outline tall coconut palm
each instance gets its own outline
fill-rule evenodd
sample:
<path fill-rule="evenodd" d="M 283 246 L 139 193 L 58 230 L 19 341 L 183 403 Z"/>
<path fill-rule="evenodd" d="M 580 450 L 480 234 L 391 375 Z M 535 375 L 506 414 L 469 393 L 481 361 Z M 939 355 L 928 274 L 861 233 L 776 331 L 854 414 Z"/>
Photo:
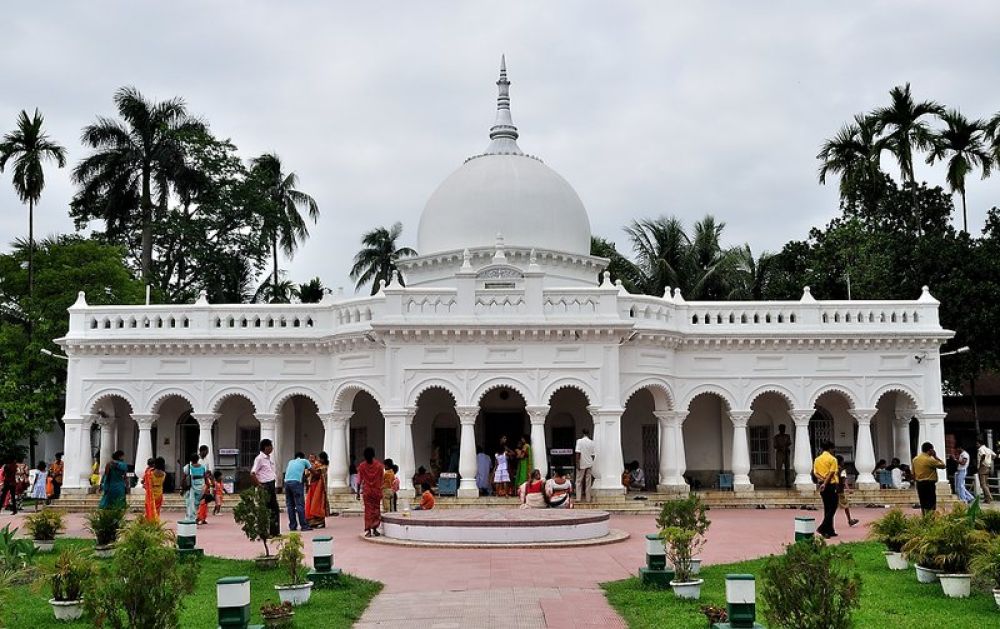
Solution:
<path fill-rule="evenodd" d="M 14 163 L 13 186 L 21 201 L 29 206 L 28 250 L 28 295 L 33 293 L 33 254 L 35 246 L 33 234 L 33 210 L 39 200 L 45 184 L 43 162 L 51 160 L 60 168 L 66 166 L 65 148 L 50 139 L 42 129 L 43 117 L 37 108 L 31 118 L 23 109 L 18 116 L 16 129 L 6 134 L 0 142 L 0 174 L 4 171 L 6 165 L 12 158 Z"/>
<path fill-rule="evenodd" d="M 184 101 L 180 97 L 158 102 L 147 100 L 135 87 L 122 87 L 113 96 L 121 120 L 99 117 L 95 123 L 85 127 L 82 133 L 82 143 L 96 150 L 74 169 L 74 178 L 82 187 L 74 203 L 101 204 L 95 211 L 103 216 L 110 227 L 132 223 L 128 214 L 134 210 L 134 202 L 138 202 L 141 243 L 140 266 L 143 280 L 148 284 L 152 282 L 152 233 L 154 218 L 153 188 L 158 185 L 161 199 L 165 199 L 167 194 L 165 187 L 183 162 L 183 151 L 179 140 L 184 134 L 205 131 L 205 124 L 188 114 Z"/>
<path fill-rule="evenodd" d="M 897 86 L 890 90 L 890 98 L 891 102 L 889 106 L 876 109 L 873 114 L 877 132 L 884 135 L 885 146 L 895 157 L 899 166 L 902 179 L 906 182 L 915 183 L 913 164 L 913 154 L 915 150 L 925 150 L 930 148 L 934 134 L 925 119 L 934 116 L 939 116 L 944 113 L 944 108 L 936 102 L 931 100 L 915 102 L 912 97 L 909 82 L 904 86 Z"/>
<path fill-rule="evenodd" d="M 985 138 L 985 123 L 980 120 L 969 120 L 957 110 L 948 110 L 940 116 L 946 127 L 933 136 L 931 148 L 926 161 L 930 164 L 948 159 L 947 181 L 952 192 L 958 192 L 961 196 L 963 215 L 963 231 L 968 232 L 965 179 L 967 175 L 975 168 L 981 169 L 983 179 L 990 175 L 993 160 Z"/>
<path fill-rule="evenodd" d="M 984 129 L 984 135 L 989 144 L 989 148 L 991 152 L 991 157 L 994 164 L 1000 165 L 1000 111 L 987 122 Z"/>
<path fill-rule="evenodd" d="M 305 219 L 300 213 L 300 208 L 305 207 L 309 218 L 315 223 L 319 216 L 319 208 L 313 197 L 297 189 L 299 179 L 295 173 L 284 173 L 280 157 L 270 152 L 252 160 L 252 174 L 263 186 L 265 205 L 261 235 L 271 248 L 272 254 L 272 297 L 276 298 L 288 292 L 280 290 L 280 282 L 278 264 L 278 255 L 279 245 L 284 254 L 291 259 L 301 242 L 308 238 L 309 234 Z"/>
<path fill-rule="evenodd" d="M 398 247 L 397 241 L 401 235 L 403 228 L 402 223 L 396 222 L 390 228 L 379 227 L 364 233 L 361 240 L 363 247 L 354 257 L 354 263 L 350 272 L 350 278 L 356 280 L 356 291 L 368 282 L 372 282 L 371 295 L 377 294 L 381 280 L 388 282 L 394 272 L 398 270 L 397 263 L 399 259 L 416 255 L 416 251 L 409 247 Z M 398 280 L 403 283 L 402 276 Z"/>
<path fill-rule="evenodd" d="M 871 116 L 858 114 L 854 116 L 854 121 L 841 128 L 834 137 L 824 143 L 817 157 L 822 162 L 818 174 L 819 182 L 825 185 L 828 174 L 836 174 L 840 176 L 840 190 L 842 196 L 851 188 L 851 184 L 859 185 L 866 189 L 877 180 L 880 169 L 880 157 L 886 143 L 878 137 L 876 120 Z"/>

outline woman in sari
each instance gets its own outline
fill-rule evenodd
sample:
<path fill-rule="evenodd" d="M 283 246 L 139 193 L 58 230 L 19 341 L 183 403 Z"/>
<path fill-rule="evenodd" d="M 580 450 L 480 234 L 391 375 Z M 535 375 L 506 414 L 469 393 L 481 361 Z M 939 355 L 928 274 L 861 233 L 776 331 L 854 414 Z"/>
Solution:
<path fill-rule="evenodd" d="M 360 487 L 359 492 L 363 498 L 364 510 L 364 525 L 366 537 L 375 537 L 380 536 L 378 529 L 381 523 L 381 513 L 382 489 L 385 469 L 382 463 L 374 458 L 374 448 L 366 447 L 364 451 L 364 460 L 358 467 L 358 474 Z"/>
<path fill-rule="evenodd" d="M 525 484 L 521 507 L 522 509 L 533 508 L 546 508 L 546 504 L 544 492 L 544 481 L 542 480 L 540 471 L 536 469 L 532 472 L 530 479 Z"/>
<path fill-rule="evenodd" d="M 163 502 L 163 487 L 166 476 L 165 469 L 165 459 L 162 457 L 157 457 L 153 462 L 153 464 L 144 474 L 143 482 L 146 496 L 145 503 L 145 519 L 151 522 L 155 522 L 159 520 L 161 510 Z"/>
<path fill-rule="evenodd" d="M 545 490 L 546 501 L 549 507 L 554 508 L 572 508 L 572 483 L 564 475 L 561 469 L 557 468 L 554 473 L 554 477 L 545 482 Z"/>
<path fill-rule="evenodd" d="M 190 521 L 196 521 L 197 507 L 205 492 L 205 485 L 206 467 L 200 464 L 200 458 L 199 454 L 195 453 L 190 456 L 188 464 L 184 466 L 183 470 L 185 477 L 181 487 L 186 489 L 185 497 L 186 515 L 186 519 Z"/>
<path fill-rule="evenodd" d="M 531 447 L 526 436 L 522 436 L 516 450 L 516 454 L 517 466 L 515 472 L 515 487 L 519 487 L 528 481 L 531 462 Z"/>
<path fill-rule="evenodd" d="M 329 465 L 329 459 L 326 452 L 320 452 L 312 463 L 312 467 L 307 470 L 309 484 L 305 504 L 305 514 L 308 525 L 313 528 L 325 528 L 325 519 L 329 511 L 327 492 L 327 473 Z"/>
<path fill-rule="evenodd" d="M 112 460 L 106 465 L 101 483 L 102 496 L 98 507 L 104 509 L 110 508 L 115 509 L 125 508 L 126 504 L 126 494 L 128 467 L 124 460 L 124 451 L 118 450 L 112 454 Z"/>

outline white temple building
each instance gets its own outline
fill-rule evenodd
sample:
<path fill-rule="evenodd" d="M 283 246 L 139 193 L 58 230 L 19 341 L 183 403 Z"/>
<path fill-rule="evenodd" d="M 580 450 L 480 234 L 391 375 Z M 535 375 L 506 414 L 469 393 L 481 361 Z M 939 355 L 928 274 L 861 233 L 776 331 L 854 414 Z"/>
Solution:
<path fill-rule="evenodd" d="M 395 279 L 371 297 L 329 296 L 319 304 L 211 304 L 203 297 L 189 305 L 89 306 L 83 293 L 71 308 L 69 332 L 59 342 L 69 358 L 64 422 L 65 492 L 84 491 L 93 459 L 103 462 L 119 447 L 141 471 L 148 456 L 164 456 L 172 472 L 202 443 L 211 446 L 215 465 L 243 485 L 261 437 L 273 439 L 279 467 L 296 451 L 329 452 L 331 492 L 346 492 L 349 463 L 368 445 L 400 464 L 404 489 L 418 465 L 428 466 L 434 449 L 444 458 L 457 446 L 462 496 L 475 496 L 476 446 L 493 449 L 501 436 L 530 435 L 537 469 L 571 462 L 557 451 L 571 449 L 583 429 L 591 430 L 597 446 L 596 489 L 607 494 L 620 494 L 623 465 L 636 459 L 645 470 L 650 489 L 673 491 L 712 487 L 730 473 L 736 492 L 776 486 L 774 436 L 782 423 L 794 437 L 794 485 L 811 491 L 811 460 L 819 442 L 829 438 L 857 469 L 861 488 L 877 487 L 872 472 L 878 458 L 907 458 L 924 439 L 945 451 L 939 348 L 953 334 L 939 326 L 938 303 L 926 289 L 912 301 L 818 301 L 805 289 L 800 300 L 764 302 L 690 302 L 677 291 L 660 296 L 634 295 L 609 280 L 604 259 L 590 255 L 590 225 L 585 207 L 569 183 L 542 161 L 521 151 L 512 119 L 506 70 L 501 66 L 496 119 L 485 151 L 466 160 L 430 197 L 420 219 L 416 257 L 400 263 L 406 286 Z"/>

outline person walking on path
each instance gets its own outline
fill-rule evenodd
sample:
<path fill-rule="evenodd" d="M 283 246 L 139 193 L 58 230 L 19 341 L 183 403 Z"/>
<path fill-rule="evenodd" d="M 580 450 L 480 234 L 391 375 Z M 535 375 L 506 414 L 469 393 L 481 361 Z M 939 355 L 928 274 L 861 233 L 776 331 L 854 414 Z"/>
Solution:
<path fill-rule="evenodd" d="M 850 510 L 849 495 L 851 491 L 844 459 L 841 455 L 836 456 L 839 471 L 838 496 L 838 501 L 839 507 L 845 511 L 849 527 L 855 527 L 859 522 L 859 520 L 852 518 Z"/>
<path fill-rule="evenodd" d="M 143 482 L 145 493 L 145 519 L 152 522 L 158 521 L 160 516 L 163 500 L 163 487 L 166 476 L 165 467 L 165 459 L 162 457 L 158 457 L 153 460 L 153 466 L 145 473 Z"/>
<path fill-rule="evenodd" d="M 925 514 L 936 511 L 936 484 L 938 479 L 937 470 L 946 468 L 946 464 L 938 458 L 931 442 L 924 442 L 921 447 L 921 452 L 912 461 L 912 471 L 914 478 L 921 510 Z"/>
<path fill-rule="evenodd" d="M 124 459 L 124 453 L 121 449 L 112 453 L 112 459 L 106 464 L 101 481 L 102 496 L 99 503 L 99 508 L 105 509 L 110 508 L 125 508 L 128 467 Z"/>
<path fill-rule="evenodd" d="M 49 465 L 49 477 L 52 488 L 50 496 L 53 499 L 59 499 L 61 495 L 61 489 L 63 482 L 64 472 L 65 468 L 62 460 L 63 452 L 55 452 L 55 460 Z"/>
<path fill-rule="evenodd" d="M 383 491 L 382 489 L 385 469 L 382 463 L 374 458 L 374 449 L 370 446 L 365 448 L 363 455 L 364 460 L 358 467 L 359 495 L 363 497 L 364 511 L 364 525 L 366 537 L 380 536 L 378 529 L 381 524 L 381 506 Z"/>
<path fill-rule="evenodd" d="M 183 474 L 182 491 L 184 491 L 186 514 L 186 520 L 198 522 L 196 518 L 199 504 L 205 491 L 206 481 L 206 468 L 201 464 L 199 455 L 196 453 L 189 456 L 189 463 L 183 467 Z"/>
<path fill-rule="evenodd" d="M 779 424 L 778 431 L 774 438 L 774 447 L 776 454 L 776 470 L 778 474 L 778 484 L 787 488 L 791 487 L 789 465 L 792 442 L 791 437 L 786 432 L 786 424 Z"/>
<path fill-rule="evenodd" d="M 207 524 L 208 510 L 208 503 L 214 501 L 214 478 L 213 473 L 208 464 L 209 449 L 207 445 L 201 445 L 199 448 L 199 462 L 205 469 L 205 482 L 204 491 L 199 500 L 196 518 L 196 522 L 202 524 Z"/>
<path fill-rule="evenodd" d="M 956 461 L 957 465 L 954 478 L 955 492 L 959 499 L 969 505 L 974 500 L 974 496 L 970 493 L 966 487 L 966 481 L 970 460 L 970 456 L 961 445 L 956 445 Z"/>
<path fill-rule="evenodd" d="M 305 518 L 305 496 L 303 479 L 306 471 L 312 467 L 303 452 L 296 452 L 294 458 L 287 463 L 284 478 L 284 489 L 286 508 L 290 531 L 297 531 L 300 527 L 303 532 L 312 530 Z"/>
<path fill-rule="evenodd" d="M 325 528 L 325 519 L 329 512 L 327 493 L 327 473 L 329 465 L 329 459 L 326 451 L 321 451 L 316 457 L 311 456 L 309 474 L 309 480 L 305 506 L 305 514 L 307 523 L 313 528 Z"/>
<path fill-rule="evenodd" d="M 832 453 L 834 446 L 833 442 L 828 440 L 821 443 L 822 452 L 816 458 L 813 465 L 813 473 L 819 483 L 819 491 L 822 499 L 824 514 L 822 522 L 815 531 L 827 539 L 837 536 L 834 527 L 834 518 L 839 506 L 838 488 L 839 482 L 837 460 Z"/>
<path fill-rule="evenodd" d="M 576 498 L 577 502 L 587 501 L 591 499 L 591 487 L 593 480 L 592 470 L 595 460 L 596 451 L 594 443 L 590 437 L 588 429 L 584 429 L 581 436 L 577 441 L 574 449 L 575 455 L 576 479 Z"/>
<path fill-rule="evenodd" d="M 270 455 L 273 451 L 273 442 L 269 439 L 262 439 L 259 448 L 260 452 L 255 459 L 251 469 L 251 481 L 253 485 L 261 487 L 268 494 L 268 506 L 270 513 L 270 532 L 272 536 L 280 535 L 280 519 L 279 508 L 276 495 L 276 471 Z"/>
<path fill-rule="evenodd" d="M 528 436 L 521 436 L 516 452 L 516 456 L 517 464 L 514 482 L 514 486 L 518 488 L 529 480 L 532 462 L 532 453 Z"/>
<path fill-rule="evenodd" d="M 983 493 L 984 501 L 987 504 L 992 502 L 992 496 L 989 485 L 989 475 L 992 470 L 995 453 L 986 444 L 984 439 L 981 437 L 977 439 L 977 463 L 976 467 L 980 486 Z"/>
<path fill-rule="evenodd" d="M 39 461 L 36 467 L 36 474 L 29 493 L 29 497 L 35 500 L 35 507 L 37 512 L 39 502 L 43 502 L 47 505 L 50 504 L 47 488 L 47 484 L 48 476 L 47 467 L 44 461 Z"/>

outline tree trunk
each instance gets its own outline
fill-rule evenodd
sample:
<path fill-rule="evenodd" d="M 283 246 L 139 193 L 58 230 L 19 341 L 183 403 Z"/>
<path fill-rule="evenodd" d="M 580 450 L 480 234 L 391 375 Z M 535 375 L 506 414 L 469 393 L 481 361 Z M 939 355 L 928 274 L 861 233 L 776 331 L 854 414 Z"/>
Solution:
<path fill-rule="evenodd" d="M 277 239 L 277 234 L 275 234 L 272 239 L 273 268 L 272 285 L 272 293 L 271 302 L 275 302 L 277 299 L 278 283 L 278 262 Z"/>
<path fill-rule="evenodd" d="M 967 209 L 966 204 L 966 193 L 964 187 L 961 190 L 962 207 L 963 213 L 963 231 L 968 235 Z"/>
<path fill-rule="evenodd" d="M 153 208 L 151 199 L 150 180 L 151 176 L 150 168 L 147 164 L 143 169 L 142 178 L 141 218 L 142 222 L 141 263 L 141 273 L 143 282 L 147 285 L 151 283 L 152 247 L 152 212 Z"/>
<path fill-rule="evenodd" d="M 28 291 L 29 303 L 33 295 L 33 277 L 34 273 L 33 260 L 34 245 L 33 232 L 33 199 L 29 199 L 29 222 L 28 255 Z"/>

